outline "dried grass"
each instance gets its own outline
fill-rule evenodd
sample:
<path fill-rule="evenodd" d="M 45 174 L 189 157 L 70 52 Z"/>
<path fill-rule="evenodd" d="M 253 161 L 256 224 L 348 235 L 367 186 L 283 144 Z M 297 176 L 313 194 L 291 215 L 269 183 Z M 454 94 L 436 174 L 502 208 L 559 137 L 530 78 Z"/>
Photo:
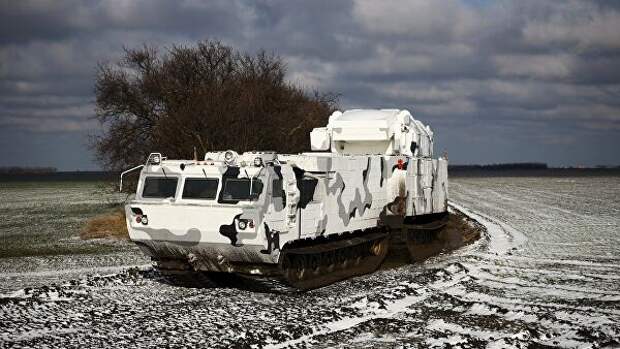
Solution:
<path fill-rule="evenodd" d="M 128 240 L 129 238 L 126 224 L 124 211 L 120 209 L 110 213 L 96 216 L 91 218 L 87 221 L 85 226 L 80 233 L 80 238 L 84 240 L 102 238 L 108 238 L 120 240 Z"/>

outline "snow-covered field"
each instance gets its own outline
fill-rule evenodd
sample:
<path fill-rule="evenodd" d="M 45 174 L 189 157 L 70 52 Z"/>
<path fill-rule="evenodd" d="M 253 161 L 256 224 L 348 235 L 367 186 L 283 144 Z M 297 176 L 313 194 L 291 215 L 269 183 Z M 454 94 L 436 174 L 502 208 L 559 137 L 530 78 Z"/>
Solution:
<path fill-rule="evenodd" d="M 0 294 L 27 286 L 47 285 L 51 283 L 80 277 L 86 273 L 99 272 L 107 272 L 118 266 L 150 263 L 132 243 L 107 240 L 97 240 L 83 241 L 79 239 L 79 232 L 87 218 L 111 209 L 125 198 L 119 194 L 109 194 L 109 183 L 88 181 L 80 182 L 51 182 L 0 182 Z"/>
<path fill-rule="evenodd" d="M 423 263 L 387 269 L 310 292 L 294 295 L 266 294 L 234 289 L 191 289 L 177 288 L 160 283 L 156 275 L 146 266 L 127 271 L 115 270 L 116 266 L 145 264 L 129 246 L 108 246 L 105 253 L 86 253 L 62 256 L 52 265 L 27 268 L 18 260 L 37 258 L 53 263 L 48 256 L 0 258 L 0 278 L 5 296 L 0 298 L 0 346 L 105 347 L 163 346 L 244 347 L 388 348 L 397 347 L 618 347 L 620 343 L 620 177 L 524 178 L 495 177 L 491 178 L 452 178 L 450 191 L 453 204 L 487 226 L 487 231 L 479 241 L 455 252 L 435 257 Z M 2 224 L 0 233 L 18 234 L 19 229 Z M 81 258 L 90 264 L 80 267 Z M 36 287 L 24 288 L 35 281 Z M 63 238 L 73 241 L 70 234 Z"/>

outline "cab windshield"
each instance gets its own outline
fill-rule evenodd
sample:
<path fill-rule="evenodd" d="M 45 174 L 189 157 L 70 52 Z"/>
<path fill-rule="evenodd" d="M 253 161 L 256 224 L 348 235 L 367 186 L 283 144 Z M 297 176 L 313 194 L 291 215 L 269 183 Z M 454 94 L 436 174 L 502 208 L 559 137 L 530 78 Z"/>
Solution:
<path fill-rule="evenodd" d="M 171 177 L 166 178 L 164 177 L 146 177 L 143 188 L 142 197 L 147 198 L 164 198 L 175 197 L 176 193 L 177 185 L 177 178 Z"/>
<path fill-rule="evenodd" d="M 262 191 L 263 187 L 262 181 L 258 179 L 253 179 L 251 185 L 249 178 L 225 178 L 224 181 L 221 196 L 222 201 L 227 202 L 234 202 L 244 200 L 256 200 Z"/>

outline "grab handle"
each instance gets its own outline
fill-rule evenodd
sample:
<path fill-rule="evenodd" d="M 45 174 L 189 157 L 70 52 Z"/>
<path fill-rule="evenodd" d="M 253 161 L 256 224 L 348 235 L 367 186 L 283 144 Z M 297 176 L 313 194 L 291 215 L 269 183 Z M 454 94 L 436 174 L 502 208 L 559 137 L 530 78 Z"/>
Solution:
<path fill-rule="evenodd" d="M 123 181 L 123 177 L 124 175 L 134 171 L 141 168 L 145 166 L 144 164 L 140 165 L 139 165 L 127 170 L 122 172 L 120 175 L 120 179 L 119 192 L 122 192 Z"/>

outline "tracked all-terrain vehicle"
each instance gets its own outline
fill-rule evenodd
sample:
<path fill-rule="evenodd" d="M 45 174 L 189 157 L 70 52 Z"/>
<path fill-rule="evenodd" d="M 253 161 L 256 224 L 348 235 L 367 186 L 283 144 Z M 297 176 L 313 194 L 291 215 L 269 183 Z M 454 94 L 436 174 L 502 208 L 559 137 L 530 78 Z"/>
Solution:
<path fill-rule="evenodd" d="M 206 153 L 202 160 L 170 160 L 157 153 L 151 154 L 145 164 L 125 172 L 142 168 L 135 197 L 125 207 L 130 238 L 153 260 L 158 269 L 172 280 L 194 279 L 215 273 L 230 273 L 246 279 L 274 281 L 295 289 L 315 288 L 352 276 L 371 272 L 377 269 L 387 254 L 391 234 L 401 234 L 403 226 L 413 235 L 435 230 L 446 224 L 448 187 L 446 158 L 433 159 L 433 134 L 430 128 L 413 118 L 407 110 L 351 110 L 332 114 L 326 127 L 315 129 L 310 133 L 312 152 L 292 155 L 269 152 L 248 152 L 238 154 L 232 150 Z M 404 242 L 415 240 L 416 236 L 409 236 Z"/>

